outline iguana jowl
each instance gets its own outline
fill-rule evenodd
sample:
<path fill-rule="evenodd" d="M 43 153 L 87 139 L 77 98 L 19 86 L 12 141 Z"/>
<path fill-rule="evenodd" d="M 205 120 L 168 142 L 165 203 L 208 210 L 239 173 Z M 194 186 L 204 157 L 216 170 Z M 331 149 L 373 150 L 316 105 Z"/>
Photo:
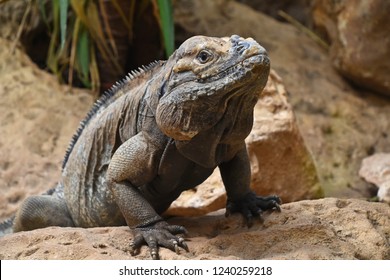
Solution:
<path fill-rule="evenodd" d="M 249 223 L 265 209 L 279 209 L 280 200 L 277 196 L 263 197 L 256 196 L 250 189 L 250 166 L 244 141 L 252 128 L 254 107 L 266 83 L 270 66 L 269 59 L 264 48 L 251 38 L 245 39 L 233 34 L 230 38 L 218 38 L 195 36 L 184 42 L 167 61 L 154 63 L 128 76 L 123 82 L 116 85 L 98 101 L 81 125 L 73 139 L 65 157 L 61 181 L 51 195 L 32 196 L 25 200 L 16 215 L 13 227 L 14 232 L 52 226 L 66 226 L 89 227 L 127 225 L 133 229 L 134 237 L 131 247 L 135 252 L 146 242 L 153 258 L 158 258 L 158 245 L 177 251 L 179 247 L 188 249 L 184 239 L 175 235 L 187 232 L 182 226 L 170 225 L 160 216 L 179 195 L 182 191 L 193 188 L 203 182 L 218 166 L 227 192 L 227 213 L 241 212 Z"/>

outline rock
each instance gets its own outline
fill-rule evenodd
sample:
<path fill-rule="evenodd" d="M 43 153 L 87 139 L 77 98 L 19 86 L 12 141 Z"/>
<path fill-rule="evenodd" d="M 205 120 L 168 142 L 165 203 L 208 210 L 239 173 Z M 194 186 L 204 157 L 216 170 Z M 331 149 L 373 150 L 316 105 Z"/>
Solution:
<path fill-rule="evenodd" d="M 379 153 L 363 159 L 361 167 L 359 174 L 362 177 L 368 182 L 375 184 L 379 188 L 377 196 L 378 196 L 379 200 L 390 204 L 390 154 L 383 153 Z"/>
<path fill-rule="evenodd" d="M 287 99 L 287 92 L 281 79 L 274 71 L 271 71 L 269 83 L 268 83 L 254 110 L 254 123 L 252 131 L 246 140 L 249 155 L 251 162 L 252 175 L 251 188 L 257 193 L 263 195 L 278 194 L 284 202 L 290 202 L 299 200 L 319 198 L 323 196 L 312 157 L 305 144 L 299 130 L 293 110 Z"/>
<path fill-rule="evenodd" d="M 280 10 L 285 12 L 301 23 L 307 26 L 311 26 L 312 22 L 311 7 L 310 8 L 311 0 L 275 0 L 271 1 L 257 0 L 238 0 L 238 2 L 245 4 L 256 10 L 260 11 L 265 14 L 272 17 L 282 21 L 284 20 L 279 14 Z"/>
<path fill-rule="evenodd" d="M 188 37 L 195 34 L 202 34 L 212 36 L 226 36 L 232 34 L 239 34 L 245 37 L 253 37 L 265 47 L 270 55 L 272 68 L 281 76 L 288 93 L 288 99 L 294 110 L 298 123 L 299 128 L 309 149 L 313 155 L 322 187 L 326 196 L 363 198 L 372 196 L 369 185 L 357 176 L 361 161 L 365 157 L 375 152 L 385 151 L 389 149 L 390 113 L 390 101 L 382 96 L 373 95 L 369 92 L 356 90 L 337 73 L 328 57 L 328 53 L 303 33 L 289 24 L 281 23 L 250 8 L 234 1 L 220 0 L 211 1 L 201 0 L 176 0 L 175 5 L 175 21 L 181 38 L 185 39 L 183 29 Z"/>
<path fill-rule="evenodd" d="M 189 232 L 186 241 L 191 251 L 187 253 L 182 249 L 179 256 L 165 248 L 160 249 L 160 258 L 165 259 L 369 259 L 382 260 L 390 259 L 390 206 L 383 203 L 375 203 L 352 199 L 327 198 L 318 200 L 296 202 L 282 205 L 282 212 L 265 213 L 265 220 L 263 224 L 257 222 L 249 229 L 243 225 L 241 216 L 235 215 L 226 219 L 220 211 L 205 216 L 193 218 L 176 218 L 168 220 L 172 224 L 180 224 L 186 227 Z M 0 238 L 0 259 L 150 259 L 149 251 L 144 245 L 139 255 L 132 257 L 129 252 L 129 245 L 131 241 L 131 233 L 127 227 L 93 228 L 89 229 L 52 227 L 28 232 L 20 232 Z"/>
<path fill-rule="evenodd" d="M 280 196 L 283 202 L 289 202 L 306 199 L 310 199 L 322 197 L 323 193 L 319 183 L 314 163 L 299 131 L 291 105 L 287 101 L 287 93 L 279 76 L 272 69 L 266 86 L 254 110 L 254 126 L 246 141 L 249 156 L 251 163 L 252 176 L 251 181 L 251 189 L 260 195 L 269 195 L 276 194 Z M 213 175 L 194 190 L 183 192 L 179 198 L 173 202 L 166 214 L 177 216 L 198 216 L 226 207 L 226 195 L 219 171 L 214 171 Z"/>
<path fill-rule="evenodd" d="M 385 202 L 389 204 L 390 204 L 390 181 L 385 181 L 387 182 L 384 182 L 378 186 L 378 192 L 377 194 L 379 201 Z"/>
<path fill-rule="evenodd" d="M 225 207 L 226 205 L 226 194 L 220 174 L 217 168 L 208 179 L 194 189 L 182 192 L 180 196 L 173 202 L 169 208 L 164 214 L 166 216 L 201 216 Z"/>
<path fill-rule="evenodd" d="M 338 1 L 316 0 L 313 6 L 313 16 L 315 24 L 321 30 L 325 32 L 331 43 L 330 55 L 334 65 L 344 76 L 359 85 L 381 93 L 390 96 L 390 81 L 388 75 L 390 71 L 390 26 L 389 22 L 390 6 L 390 2 L 386 0 L 369 0 L 365 1 L 345 0 Z"/>

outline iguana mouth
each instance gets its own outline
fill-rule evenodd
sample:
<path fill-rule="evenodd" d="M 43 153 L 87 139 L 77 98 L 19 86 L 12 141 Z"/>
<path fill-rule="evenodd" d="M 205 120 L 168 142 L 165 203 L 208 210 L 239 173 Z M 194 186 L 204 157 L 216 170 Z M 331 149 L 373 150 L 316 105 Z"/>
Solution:
<path fill-rule="evenodd" d="M 230 75 L 238 74 L 237 80 L 242 78 L 245 74 L 251 71 L 254 67 L 259 66 L 268 66 L 270 63 L 268 56 L 264 54 L 255 54 L 235 64 L 216 74 L 208 76 L 209 77 L 204 77 L 197 79 L 197 82 L 202 83 L 208 83 L 216 81 L 221 79 Z"/>

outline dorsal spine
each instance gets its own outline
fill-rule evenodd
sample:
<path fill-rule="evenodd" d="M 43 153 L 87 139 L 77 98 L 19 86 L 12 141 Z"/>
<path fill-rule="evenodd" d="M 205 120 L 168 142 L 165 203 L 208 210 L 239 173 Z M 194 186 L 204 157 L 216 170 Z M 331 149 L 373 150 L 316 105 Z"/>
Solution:
<path fill-rule="evenodd" d="M 79 126 L 74 135 L 73 135 L 66 151 L 62 165 L 62 170 L 64 169 L 74 146 L 82 133 L 84 129 L 92 118 L 96 115 L 98 111 L 106 107 L 119 97 L 118 94 L 125 85 L 138 78 L 142 77 L 142 75 L 151 70 L 157 66 L 161 65 L 161 61 L 155 61 L 146 66 L 139 67 L 138 70 L 133 70 L 122 80 L 117 82 L 98 99 L 94 104 L 84 119 L 80 122 Z"/>

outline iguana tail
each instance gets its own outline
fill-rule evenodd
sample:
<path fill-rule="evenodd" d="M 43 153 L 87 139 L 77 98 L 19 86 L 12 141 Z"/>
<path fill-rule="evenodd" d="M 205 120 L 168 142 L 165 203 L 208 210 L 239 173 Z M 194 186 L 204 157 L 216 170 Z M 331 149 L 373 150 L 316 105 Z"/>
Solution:
<path fill-rule="evenodd" d="M 15 217 L 15 215 L 13 215 L 13 216 L 0 223 L 0 237 L 4 236 L 4 235 L 13 233 L 13 232 L 12 228 Z"/>
<path fill-rule="evenodd" d="M 15 215 L 12 216 L 1 222 L 0 223 L 0 237 L 4 236 L 5 235 L 13 233 L 13 229 L 12 229 L 15 218 Z M 56 188 L 55 186 L 44 193 L 42 194 L 45 195 L 51 195 L 55 192 Z"/>

